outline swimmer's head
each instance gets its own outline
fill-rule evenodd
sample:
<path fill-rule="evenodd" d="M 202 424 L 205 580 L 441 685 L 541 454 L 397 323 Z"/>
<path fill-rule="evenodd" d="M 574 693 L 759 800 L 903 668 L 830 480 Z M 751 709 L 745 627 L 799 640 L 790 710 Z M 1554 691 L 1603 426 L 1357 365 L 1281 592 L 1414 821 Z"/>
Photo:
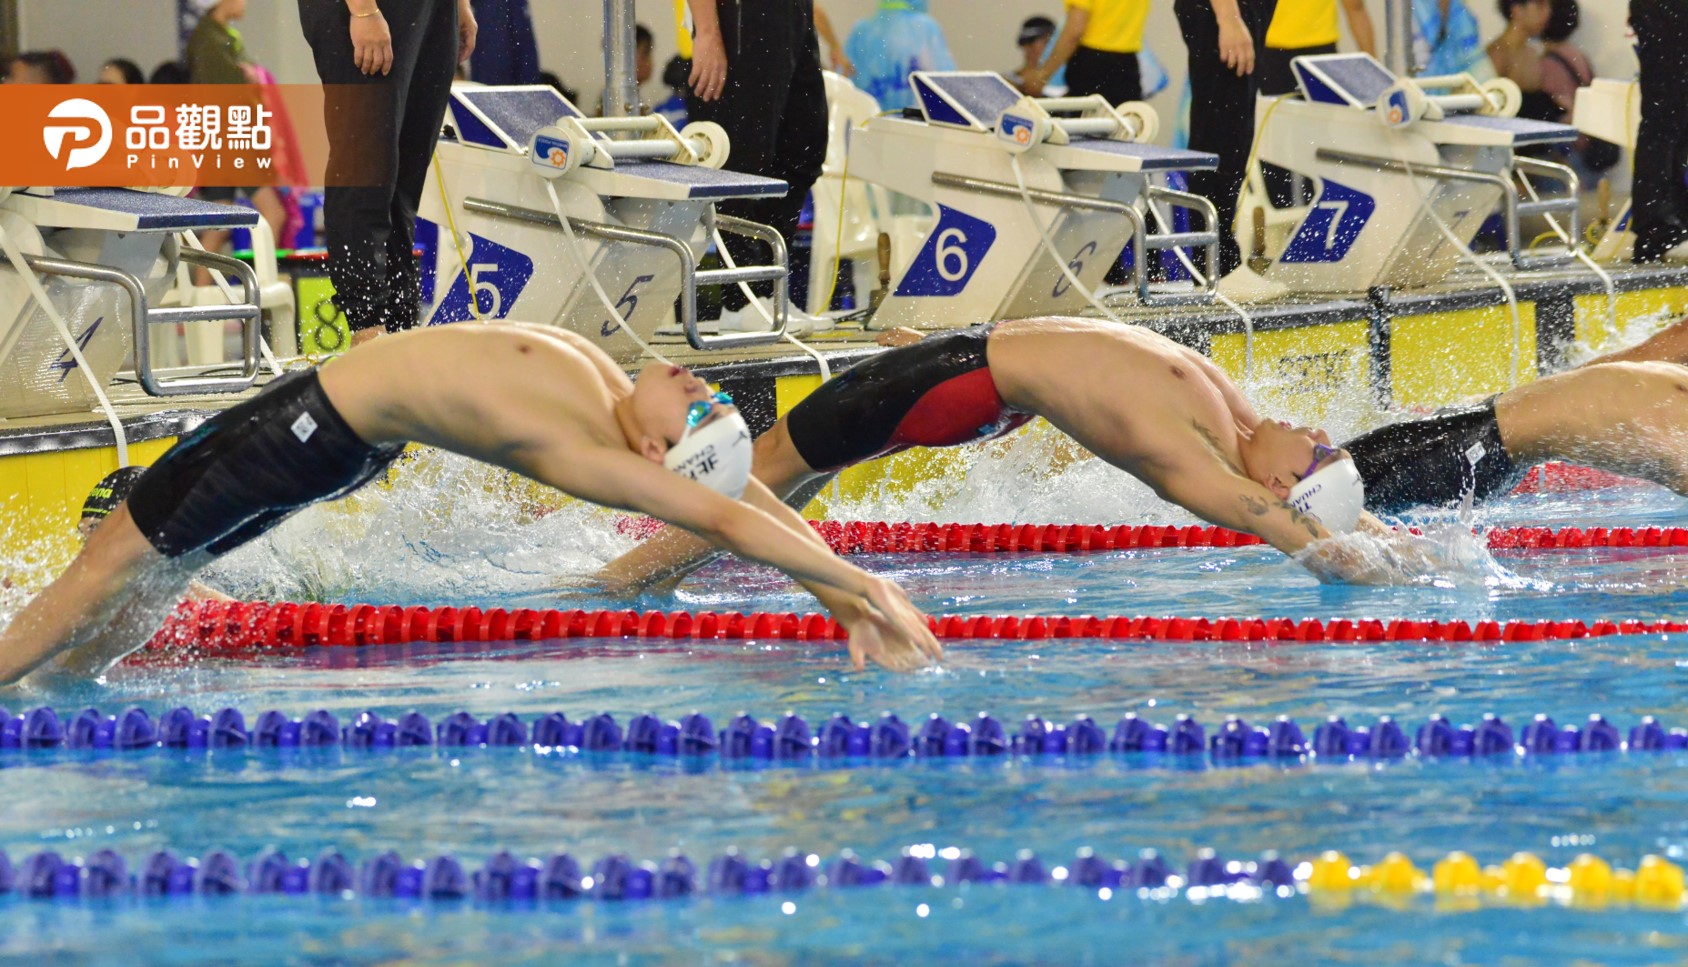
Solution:
<path fill-rule="evenodd" d="M 643 456 L 731 498 L 740 498 L 749 480 L 754 447 L 748 428 L 727 394 L 717 394 L 685 368 L 665 363 L 651 363 L 642 369 L 635 384 L 631 407 L 642 435 L 636 444 Z"/>
<path fill-rule="evenodd" d="M 77 526 L 78 536 L 85 541 L 96 526 L 104 520 L 121 504 L 125 501 L 144 472 L 144 468 L 131 466 L 118 469 L 104 478 L 92 488 L 85 500 Z"/>
<path fill-rule="evenodd" d="M 1353 531 L 1364 508 L 1364 484 L 1347 451 L 1333 447 L 1325 431 L 1263 419 L 1241 448 L 1250 476 L 1296 509 L 1319 519 L 1325 528 L 1333 532 Z"/>

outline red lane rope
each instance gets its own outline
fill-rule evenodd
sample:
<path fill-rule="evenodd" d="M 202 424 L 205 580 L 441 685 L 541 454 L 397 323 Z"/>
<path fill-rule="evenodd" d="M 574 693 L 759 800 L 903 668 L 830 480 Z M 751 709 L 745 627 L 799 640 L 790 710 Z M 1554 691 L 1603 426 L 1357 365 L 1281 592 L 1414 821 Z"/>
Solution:
<path fill-rule="evenodd" d="M 838 623 L 821 614 L 608 611 L 463 608 L 249 602 L 194 602 L 181 605 L 149 644 L 149 648 L 221 653 L 323 646 L 357 646 L 422 642 L 480 642 L 591 638 L 837 640 L 847 637 Z M 1257 618 L 1044 616 L 945 616 L 929 619 L 935 635 L 945 639 L 1033 639 L 1066 638 L 1285 643 L 1410 641 L 1419 642 L 1514 642 L 1574 639 L 1615 635 L 1688 632 L 1688 623 L 1665 621 L 1448 621 Z"/>
<path fill-rule="evenodd" d="M 1065 553 L 1160 548 L 1228 548 L 1263 544 L 1259 537 L 1214 526 L 1010 524 L 809 521 L 836 554 L 935 553 Z M 1574 528 L 1513 527 L 1493 529 L 1484 536 L 1490 550 L 1614 547 L 1635 548 L 1688 547 L 1688 528 Z M 620 533 L 643 540 L 664 526 L 651 518 L 626 518 L 616 522 Z"/>

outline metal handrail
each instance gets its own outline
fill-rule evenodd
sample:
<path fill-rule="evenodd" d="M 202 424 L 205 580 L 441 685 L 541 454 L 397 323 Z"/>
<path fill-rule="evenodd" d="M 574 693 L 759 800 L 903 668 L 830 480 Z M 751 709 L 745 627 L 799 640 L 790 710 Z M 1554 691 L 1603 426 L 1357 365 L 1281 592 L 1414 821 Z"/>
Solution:
<path fill-rule="evenodd" d="M 776 286 L 776 319 L 779 324 L 772 332 L 709 335 L 698 332 L 697 289 L 699 285 L 716 285 L 785 279 L 789 273 L 784 241 L 772 227 L 729 216 L 717 216 L 716 224 L 724 230 L 769 241 L 778 265 L 742 266 L 736 269 L 699 270 L 692 250 L 685 242 L 668 234 L 570 217 L 568 224 L 581 233 L 604 240 L 660 248 L 675 255 L 681 267 L 680 321 L 692 348 L 704 350 L 772 342 L 784 338 L 787 315 L 784 285 Z M 465 211 L 561 229 L 557 213 L 478 198 L 468 198 L 462 203 Z"/>
<path fill-rule="evenodd" d="M 1569 167 L 1555 163 L 1520 157 L 1513 158 L 1512 166 L 1515 171 L 1533 171 L 1564 183 L 1565 193 L 1531 202 L 1521 202 L 1512 180 L 1501 174 L 1477 172 L 1435 164 L 1422 164 L 1320 147 L 1316 152 L 1316 159 L 1341 164 L 1353 164 L 1388 172 L 1429 177 L 1437 180 L 1489 184 L 1501 189 L 1508 252 L 1514 267 L 1520 271 L 1562 264 L 1575 258 L 1575 240 L 1580 237 L 1580 184 L 1577 174 Z M 1557 212 L 1567 213 L 1570 223 L 1568 237 L 1572 240 L 1561 254 L 1539 256 L 1529 254 L 1523 241 L 1520 221 L 1523 214 L 1549 214 Z"/>
<path fill-rule="evenodd" d="M 224 255 L 185 249 L 179 255 L 183 261 L 236 275 L 240 279 L 248 304 L 151 309 L 142 281 L 130 272 L 108 266 L 40 256 L 24 256 L 31 269 L 45 275 L 75 278 L 118 286 L 130 301 L 136 375 L 147 394 L 160 397 L 243 391 L 252 388 L 258 372 L 258 331 L 261 320 L 258 283 L 252 266 Z M 163 378 L 154 372 L 151 360 L 150 326 L 155 324 L 239 320 L 242 324 L 242 368 L 239 376 Z"/>
<path fill-rule="evenodd" d="M 1201 211 L 1207 219 L 1208 230 L 1204 232 L 1149 234 L 1143 215 L 1133 205 L 1093 197 L 1033 188 L 1022 191 L 1019 186 L 978 178 L 938 172 L 931 175 L 934 185 L 998 197 L 1026 198 L 1039 203 L 1068 209 L 1109 213 L 1125 218 L 1130 223 L 1132 242 L 1139 256 L 1133 260 L 1133 282 L 1140 304 L 1158 306 L 1212 301 L 1216 289 L 1215 280 L 1210 278 L 1191 293 L 1155 293 L 1150 290 L 1147 272 L 1147 252 L 1190 244 L 1208 248 L 1208 265 L 1217 265 L 1219 239 L 1215 229 L 1217 218 L 1213 204 L 1202 197 L 1148 185 L 1150 199 L 1163 198 L 1172 204 Z"/>

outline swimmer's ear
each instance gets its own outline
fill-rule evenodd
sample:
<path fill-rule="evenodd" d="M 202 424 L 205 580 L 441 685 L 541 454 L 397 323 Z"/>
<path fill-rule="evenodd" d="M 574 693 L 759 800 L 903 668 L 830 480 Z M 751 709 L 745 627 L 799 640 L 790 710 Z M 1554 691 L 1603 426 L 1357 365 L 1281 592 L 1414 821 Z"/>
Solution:
<path fill-rule="evenodd" d="M 1265 486 L 1276 496 L 1281 500 L 1287 501 L 1291 491 L 1291 485 L 1287 484 L 1279 477 L 1274 473 L 1265 482 Z"/>
<path fill-rule="evenodd" d="M 639 454 L 648 460 L 658 464 L 662 463 L 669 448 L 668 444 L 659 437 L 647 434 L 641 436 L 638 448 Z"/>

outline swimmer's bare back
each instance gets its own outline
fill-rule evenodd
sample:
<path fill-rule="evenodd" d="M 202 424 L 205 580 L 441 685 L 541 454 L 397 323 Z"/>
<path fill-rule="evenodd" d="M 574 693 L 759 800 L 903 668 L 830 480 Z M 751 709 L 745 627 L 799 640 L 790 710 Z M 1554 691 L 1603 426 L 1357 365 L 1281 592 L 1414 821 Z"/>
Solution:
<path fill-rule="evenodd" d="M 1229 463 L 1241 465 L 1238 434 L 1259 421 L 1255 411 L 1230 379 L 1204 356 L 1146 328 L 1075 318 L 1047 318 L 999 323 L 987 348 L 992 375 L 1005 404 L 1041 415 L 1096 454 L 1156 487 L 1165 454 L 1203 445 L 1214 446 Z"/>
<path fill-rule="evenodd" d="M 462 325 L 416 330 L 372 341 L 323 366 L 320 376 L 324 391 L 356 434 L 371 446 L 404 441 L 439 447 L 519 472 L 531 473 L 542 453 L 560 454 L 581 446 L 623 447 L 625 443 L 613 411 L 614 403 L 632 392 L 632 381 L 584 339 L 562 330 L 502 324 Z"/>

